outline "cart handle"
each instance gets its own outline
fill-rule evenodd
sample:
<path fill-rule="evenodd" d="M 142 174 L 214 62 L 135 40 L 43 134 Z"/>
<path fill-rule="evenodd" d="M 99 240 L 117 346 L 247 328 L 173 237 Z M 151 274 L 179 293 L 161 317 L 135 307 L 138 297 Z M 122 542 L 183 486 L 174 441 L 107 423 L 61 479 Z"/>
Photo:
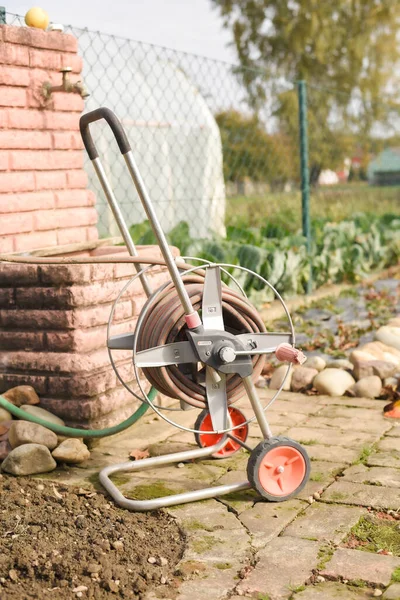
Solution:
<path fill-rule="evenodd" d="M 89 128 L 89 124 L 102 119 L 106 120 L 112 130 L 122 155 L 127 154 L 131 149 L 128 139 L 120 121 L 118 118 L 109 108 L 101 107 L 85 114 L 81 116 L 79 124 L 82 138 L 85 147 L 91 161 L 92 161 L 99 156 Z"/>

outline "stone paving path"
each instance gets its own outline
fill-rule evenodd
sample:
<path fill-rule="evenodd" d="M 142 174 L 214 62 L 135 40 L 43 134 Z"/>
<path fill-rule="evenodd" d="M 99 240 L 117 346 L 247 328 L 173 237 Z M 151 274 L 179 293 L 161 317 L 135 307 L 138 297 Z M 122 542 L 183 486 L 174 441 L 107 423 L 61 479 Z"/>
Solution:
<path fill-rule="evenodd" d="M 383 590 L 383 600 L 400 598 L 400 583 L 391 583 L 393 574 L 400 566 L 400 558 L 343 547 L 343 541 L 352 526 L 371 509 L 400 510 L 400 424 L 382 417 L 383 402 L 376 400 L 303 395 L 286 392 L 281 394 L 267 414 L 274 434 L 283 434 L 305 445 L 312 461 L 311 479 L 298 498 L 282 503 L 260 502 L 256 493 L 250 490 L 215 499 L 174 507 L 168 511 L 178 519 L 187 536 L 187 547 L 179 567 L 177 600 L 237 600 L 244 597 L 260 600 L 331 600 L 336 599 L 362 600 L 376 596 Z M 174 452 L 193 447 L 193 435 L 178 430 L 149 414 L 127 432 L 102 441 L 92 449 L 92 456 L 84 468 L 70 468 L 51 473 L 46 477 L 85 487 L 96 483 L 98 470 L 107 464 L 126 461 L 131 449 L 150 447 L 151 454 Z M 115 480 L 126 495 L 138 498 L 169 494 L 216 484 L 244 480 L 248 454 L 243 450 L 228 459 L 205 461 L 144 471 L 135 475 L 122 473 Z M 177 413 L 180 424 L 192 426 L 195 416 L 194 410 Z M 249 442 L 254 446 L 261 439 L 257 425 L 251 425 Z M 149 600 L 164 597 L 161 587 L 147 596 Z M 265 401 L 272 394 L 265 389 L 259 391 Z M 247 411 L 247 401 L 243 400 L 236 405 Z"/>

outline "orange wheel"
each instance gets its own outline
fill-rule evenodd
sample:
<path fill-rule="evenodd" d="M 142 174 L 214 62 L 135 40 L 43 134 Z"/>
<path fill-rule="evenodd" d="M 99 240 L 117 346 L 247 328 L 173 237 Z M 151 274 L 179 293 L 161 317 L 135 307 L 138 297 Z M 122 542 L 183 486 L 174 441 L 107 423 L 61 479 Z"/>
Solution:
<path fill-rule="evenodd" d="M 194 427 L 202 433 L 195 433 L 195 438 L 199 447 L 208 447 L 217 444 L 222 438 L 224 434 L 211 433 L 213 429 L 210 413 L 205 409 L 199 414 Z M 245 443 L 248 436 L 248 427 L 245 415 L 238 409 L 232 406 L 228 408 L 231 425 L 233 427 L 240 426 L 232 431 L 232 436 Z M 225 446 L 217 452 L 210 456 L 220 459 L 228 457 L 234 454 L 242 447 L 240 443 L 228 437 Z"/>
<path fill-rule="evenodd" d="M 310 469 L 310 462 L 306 450 L 298 443 L 288 438 L 280 437 L 275 437 L 268 440 L 263 440 L 253 451 L 248 462 L 247 471 L 248 478 L 253 488 L 257 490 L 261 496 L 271 501 L 284 501 L 298 494 L 304 487 L 309 477 Z"/>

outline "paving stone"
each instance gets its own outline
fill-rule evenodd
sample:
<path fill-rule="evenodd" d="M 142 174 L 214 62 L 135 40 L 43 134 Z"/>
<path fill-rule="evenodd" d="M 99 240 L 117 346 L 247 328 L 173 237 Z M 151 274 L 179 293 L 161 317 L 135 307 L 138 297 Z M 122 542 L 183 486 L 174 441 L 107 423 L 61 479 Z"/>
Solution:
<path fill-rule="evenodd" d="M 340 577 L 349 580 L 362 580 L 377 585 L 387 586 L 390 582 L 393 571 L 400 566 L 400 558 L 391 556 L 380 555 L 359 550 L 343 548 L 338 548 L 331 559 L 321 571 L 321 575 L 324 576 L 336 578 Z"/>
<path fill-rule="evenodd" d="M 349 531 L 353 525 L 357 523 L 360 517 L 368 511 L 358 507 L 336 506 L 319 502 L 315 502 L 301 515 L 285 529 L 283 535 L 318 541 L 325 540 L 339 543 Z"/>
<path fill-rule="evenodd" d="M 228 511 L 227 507 L 217 500 L 206 500 L 201 503 L 201 511 L 198 503 L 192 503 L 181 505 L 181 506 L 169 509 L 170 514 L 176 517 L 185 530 L 189 532 L 197 531 L 210 532 L 217 530 L 223 529 L 224 531 L 238 529 L 242 529 L 242 525 L 234 513 Z"/>
<path fill-rule="evenodd" d="M 364 408 L 368 409 L 370 408 L 374 409 L 378 408 L 383 409 L 383 405 L 382 401 L 373 399 L 360 398 L 344 397 L 338 397 L 320 396 L 320 405 L 336 405 L 346 407 Z"/>
<path fill-rule="evenodd" d="M 395 451 L 400 453 L 400 438 L 395 437 L 391 437 L 389 438 L 385 438 L 380 441 L 377 445 L 376 447 L 378 451 L 391 451 L 389 452 Z"/>
<path fill-rule="evenodd" d="M 384 419 L 381 420 L 377 419 L 375 414 L 371 410 L 371 414 L 368 417 L 363 419 L 346 417 L 347 416 L 339 417 L 326 417 L 312 416 L 309 420 L 302 423 L 303 427 L 309 424 L 315 427 L 331 428 L 332 427 L 345 431 L 352 430 L 350 431 L 370 432 L 382 435 L 390 429 L 390 424 Z"/>
<path fill-rule="evenodd" d="M 400 600 L 400 583 L 395 583 L 391 585 L 390 585 L 384 593 L 382 597 L 383 600 Z"/>
<path fill-rule="evenodd" d="M 353 448 L 355 446 L 361 446 L 366 444 L 370 444 L 377 440 L 379 436 L 375 434 L 362 432 L 344 431 L 332 428 L 332 430 L 312 427 L 293 427 L 288 432 L 288 437 L 296 440 L 301 443 L 318 442 L 325 445 L 334 446 L 341 446 Z"/>
<path fill-rule="evenodd" d="M 307 505 L 299 500 L 294 499 L 281 503 L 276 503 L 258 502 L 253 506 L 242 512 L 239 516 L 240 521 L 248 530 L 252 537 L 252 546 L 259 549 L 264 547 L 286 527 Z"/>
<path fill-rule="evenodd" d="M 222 529 L 211 532 L 203 531 L 199 530 L 190 532 L 188 535 L 187 547 L 185 551 L 185 560 L 195 560 L 200 559 L 204 561 L 215 563 L 230 563 L 233 561 L 239 561 L 249 553 L 251 549 L 251 539 L 244 527 L 239 529 L 229 530 L 226 531 Z"/>
<path fill-rule="evenodd" d="M 295 599 L 306 600 L 370 600 L 372 596 L 372 589 L 367 587 L 362 588 L 351 586 L 349 586 L 339 582 L 327 582 L 316 585 L 308 585 L 305 590 L 295 595 Z"/>
<path fill-rule="evenodd" d="M 392 425 L 391 429 L 387 431 L 385 435 L 389 437 L 400 437 L 400 423 L 397 423 L 393 424 L 393 421 L 389 421 L 389 419 L 384 419 L 391 425 Z"/>
<path fill-rule="evenodd" d="M 323 501 L 331 501 L 340 504 L 345 504 L 366 506 L 370 506 L 374 508 L 384 508 L 397 510 L 399 506 L 399 493 L 397 488 L 389 488 L 373 485 L 366 485 L 348 482 L 349 481 L 337 481 L 330 486 L 323 494 Z"/>
<path fill-rule="evenodd" d="M 340 463 L 338 462 L 329 462 L 322 460 L 312 460 L 311 465 L 311 471 L 310 480 L 317 482 L 330 482 L 347 467 L 345 462 Z M 307 453 L 309 453 L 309 450 L 314 447 L 309 445 L 306 449 Z"/>
<path fill-rule="evenodd" d="M 311 574 L 312 569 L 317 568 L 319 544 L 316 542 L 287 536 L 273 539 L 267 546 L 258 553 L 259 561 L 249 576 L 238 585 L 238 591 L 249 593 L 269 594 L 270 600 L 281 600 L 289 598 L 292 594 L 291 588 L 298 586 L 304 583 Z"/>
<path fill-rule="evenodd" d="M 391 452 L 376 452 L 367 457 L 366 462 L 368 466 L 376 466 L 391 467 L 400 468 L 400 452 L 393 451 Z"/>
<path fill-rule="evenodd" d="M 343 417 L 349 419 L 358 419 L 360 422 L 374 420 L 378 419 L 381 423 L 389 421 L 383 417 L 382 409 L 384 405 L 380 404 L 378 405 L 380 406 L 372 408 L 364 408 L 336 405 L 322 406 L 316 417 L 338 418 Z"/>
<path fill-rule="evenodd" d="M 199 575 L 183 582 L 179 588 L 175 600 L 220 600 L 225 599 L 229 592 L 234 588 L 237 583 L 237 568 L 227 569 L 217 568 L 207 565 L 205 569 L 200 571 Z M 154 595 L 154 600 L 160 597 Z M 145 600 L 151 600 L 147 596 Z M 198 565 L 201 567 L 201 563 Z"/>
<path fill-rule="evenodd" d="M 360 450 L 356 449 L 340 447 L 333 450 L 330 446 L 315 444 L 312 445 L 306 445 L 305 447 L 312 462 L 316 460 L 336 463 L 337 460 L 343 461 L 343 463 L 350 464 L 357 460 L 360 455 Z"/>
<path fill-rule="evenodd" d="M 346 469 L 342 478 L 342 480 L 360 483 L 386 486 L 387 487 L 391 487 L 400 488 L 400 472 L 398 469 L 385 467 L 368 467 L 362 464 L 358 464 Z"/>

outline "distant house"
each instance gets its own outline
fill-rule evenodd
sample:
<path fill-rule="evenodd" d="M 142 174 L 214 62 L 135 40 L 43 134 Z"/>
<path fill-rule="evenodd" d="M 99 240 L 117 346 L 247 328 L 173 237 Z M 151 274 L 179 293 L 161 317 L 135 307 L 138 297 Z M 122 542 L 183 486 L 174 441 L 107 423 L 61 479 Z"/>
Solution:
<path fill-rule="evenodd" d="M 386 148 L 369 163 L 367 171 L 368 182 L 373 185 L 389 186 L 392 185 L 400 185 L 400 148 Z"/>

